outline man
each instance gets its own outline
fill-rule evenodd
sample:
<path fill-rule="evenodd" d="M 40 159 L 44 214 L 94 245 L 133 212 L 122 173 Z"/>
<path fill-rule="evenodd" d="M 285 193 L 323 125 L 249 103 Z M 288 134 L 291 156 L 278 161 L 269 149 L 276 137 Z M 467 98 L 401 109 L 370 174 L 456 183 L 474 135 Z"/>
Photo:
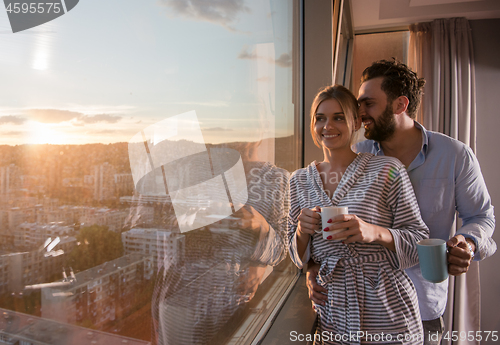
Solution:
<path fill-rule="evenodd" d="M 472 259 L 481 260 L 493 254 L 496 250 L 496 245 L 492 238 L 495 224 L 493 208 L 477 159 L 469 147 L 458 141 L 439 133 L 428 131 L 414 120 L 420 101 L 425 80 L 420 78 L 405 65 L 396 61 L 383 60 L 374 63 L 363 72 L 358 100 L 360 105 L 359 113 L 364 124 L 366 141 L 356 144 L 356 151 L 396 157 L 406 166 L 417 198 L 423 220 L 429 228 L 431 238 L 440 238 L 446 240 L 449 247 L 448 262 L 448 270 L 451 275 L 459 275 L 467 272 Z M 439 344 L 444 328 L 442 316 L 446 307 L 448 281 L 436 284 L 428 282 L 422 276 L 418 265 L 406 270 L 416 287 L 424 330 L 424 344 Z M 316 303 L 324 303 L 328 298 L 323 294 L 324 290 L 316 281 L 318 267 L 314 264 L 308 269 L 307 280 L 310 298 Z M 453 231 L 454 217 L 457 210 L 463 224 L 453 237 L 449 238 Z"/>

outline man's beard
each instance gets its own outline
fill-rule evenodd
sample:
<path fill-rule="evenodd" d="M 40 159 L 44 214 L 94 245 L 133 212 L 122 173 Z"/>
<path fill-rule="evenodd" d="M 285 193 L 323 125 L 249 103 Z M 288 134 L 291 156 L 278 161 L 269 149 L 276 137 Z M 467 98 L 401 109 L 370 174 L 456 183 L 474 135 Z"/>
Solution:
<path fill-rule="evenodd" d="M 388 139 L 394 134 L 396 126 L 391 104 L 389 103 L 386 108 L 383 114 L 376 120 L 372 118 L 373 121 L 371 129 L 365 128 L 365 138 L 380 142 L 384 141 Z"/>

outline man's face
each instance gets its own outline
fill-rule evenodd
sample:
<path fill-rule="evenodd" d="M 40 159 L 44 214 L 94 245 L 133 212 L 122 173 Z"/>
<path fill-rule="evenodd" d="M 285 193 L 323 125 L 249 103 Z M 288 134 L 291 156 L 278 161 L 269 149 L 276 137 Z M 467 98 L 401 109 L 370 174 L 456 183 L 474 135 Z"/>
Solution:
<path fill-rule="evenodd" d="M 359 92 L 358 100 L 360 104 L 359 113 L 365 128 L 365 137 L 379 142 L 387 140 L 394 134 L 396 125 L 392 106 L 392 102 L 387 102 L 387 96 L 381 88 L 382 81 L 382 77 L 378 77 L 364 82 L 361 86 Z"/>

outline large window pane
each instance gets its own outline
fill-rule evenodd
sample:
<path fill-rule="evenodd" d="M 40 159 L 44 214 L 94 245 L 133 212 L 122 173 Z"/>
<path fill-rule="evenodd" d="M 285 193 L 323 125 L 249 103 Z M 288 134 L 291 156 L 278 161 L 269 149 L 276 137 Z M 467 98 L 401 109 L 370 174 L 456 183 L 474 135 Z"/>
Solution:
<path fill-rule="evenodd" d="M 409 39 L 409 31 L 397 31 L 395 32 L 369 33 L 365 34 L 359 34 L 355 36 L 354 44 L 353 71 L 353 92 L 357 95 L 359 88 L 361 75 L 364 69 L 372 64 L 373 62 L 384 59 L 390 59 L 395 58 L 402 62 L 406 62 Z"/>
<path fill-rule="evenodd" d="M 200 344 L 247 343 L 253 339 L 298 272 L 286 257 L 285 232 L 287 209 L 287 186 L 289 173 L 299 167 L 299 1 L 279 0 L 231 1 L 149 0 L 142 1 L 106 0 L 85 0 L 53 21 L 13 34 L 6 12 L 0 11 L 0 80 L 0 276 L 1 342 L 77 344 L 77 339 L 113 344 L 123 343 Z"/>

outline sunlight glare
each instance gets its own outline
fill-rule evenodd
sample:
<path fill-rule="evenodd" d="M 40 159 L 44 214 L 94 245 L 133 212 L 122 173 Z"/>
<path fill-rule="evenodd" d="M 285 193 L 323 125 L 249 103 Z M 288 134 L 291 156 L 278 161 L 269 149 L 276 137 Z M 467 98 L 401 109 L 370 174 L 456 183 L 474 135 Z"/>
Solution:
<path fill-rule="evenodd" d="M 27 143 L 32 144 L 53 144 L 55 145 L 66 144 L 68 139 L 66 134 L 54 129 L 52 126 L 45 124 L 40 123 L 36 123 L 36 126 L 32 126 L 29 131 L 29 136 L 26 141 Z"/>
<path fill-rule="evenodd" d="M 53 38 L 50 33 L 37 33 L 35 37 L 34 52 L 32 63 L 32 68 L 40 71 L 47 70 L 49 67 L 50 53 L 52 49 L 53 42 Z"/>

